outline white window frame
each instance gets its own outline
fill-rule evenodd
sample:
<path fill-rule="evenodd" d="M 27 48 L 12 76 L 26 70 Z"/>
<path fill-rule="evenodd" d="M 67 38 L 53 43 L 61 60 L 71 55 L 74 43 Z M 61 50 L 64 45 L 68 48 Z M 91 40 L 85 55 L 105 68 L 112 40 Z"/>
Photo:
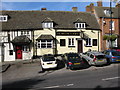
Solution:
<path fill-rule="evenodd" d="M 30 35 L 30 32 L 28 31 L 21 31 L 21 35 Z"/>
<path fill-rule="evenodd" d="M 75 28 L 86 28 L 86 27 L 85 23 L 75 23 Z"/>
<path fill-rule="evenodd" d="M 92 39 L 90 38 L 89 37 L 86 41 L 86 46 L 92 46 Z M 88 44 L 87 42 L 88 39 Z"/>
<path fill-rule="evenodd" d="M 30 46 L 23 46 L 23 51 L 25 52 L 29 52 L 30 50 Z"/>
<path fill-rule="evenodd" d="M 53 48 L 53 41 L 52 39 L 49 43 L 46 39 L 45 42 L 43 42 L 40 40 L 38 40 L 37 44 L 37 48 L 43 48 L 42 46 L 42 44 L 46 44 L 45 45 L 44 49 L 45 48 Z M 48 47 L 48 44 L 51 44 L 51 47 Z"/>
<path fill-rule="evenodd" d="M 75 46 L 75 38 L 68 38 L 68 46 Z M 70 39 L 70 43 L 69 41 Z"/>
<path fill-rule="evenodd" d="M 116 22 L 112 21 L 112 30 L 115 30 L 115 23 Z M 111 21 L 109 21 L 109 28 L 111 31 Z"/>
<path fill-rule="evenodd" d="M 107 16 L 110 16 L 111 12 L 109 9 L 105 9 L 104 12 Z"/>
<path fill-rule="evenodd" d="M 0 15 L 0 22 L 7 22 L 8 18 L 8 16 L 6 15 Z"/>
<path fill-rule="evenodd" d="M 53 28 L 53 22 L 44 22 L 43 24 L 42 22 L 42 27 L 45 28 Z"/>
<path fill-rule="evenodd" d="M 114 47 L 118 47 L 117 39 L 118 40 L 117 38 L 116 40 L 112 42 L 113 46 Z"/>

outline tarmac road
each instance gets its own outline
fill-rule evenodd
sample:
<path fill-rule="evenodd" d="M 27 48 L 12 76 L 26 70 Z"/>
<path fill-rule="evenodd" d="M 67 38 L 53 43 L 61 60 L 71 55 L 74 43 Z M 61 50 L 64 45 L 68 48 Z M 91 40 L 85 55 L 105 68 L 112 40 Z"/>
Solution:
<path fill-rule="evenodd" d="M 2 74 L 3 78 L 3 89 L 6 88 L 19 88 L 27 90 L 37 90 L 42 89 L 59 88 L 90 88 L 94 89 L 105 88 L 113 88 L 117 89 L 120 82 L 119 79 L 120 78 L 118 73 L 118 68 L 120 65 L 120 64 L 112 64 L 108 66 L 100 67 L 98 67 L 92 66 L 86 69 L 79 70 L 75 70 L 71 71 L 72 70 L 67 70 L 64 68 L 62 68 L 58 70 L 47 71 L 43 73 L 39 73 L 37 72 L 41 71 L 40 64 L 38 63 L 33 63 L 29 64 L 20 64 L 11 66 L 7 71 Z"/>

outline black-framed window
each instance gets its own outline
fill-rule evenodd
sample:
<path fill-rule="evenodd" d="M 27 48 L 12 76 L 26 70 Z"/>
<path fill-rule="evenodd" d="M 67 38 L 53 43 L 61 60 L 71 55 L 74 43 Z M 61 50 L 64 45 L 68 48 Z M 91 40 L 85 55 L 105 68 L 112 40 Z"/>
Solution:
<path fill-rule="evenodd" d="M 66 44 L 65 39 L 60 39 L 60 46 L 65 46 L 66 45 L 65 42 Z"/>
<path fill-rule="evenodd" d="M 86 46 L 92 46 L 92 40 L 93 39 L 90 38 L 86 39 Z"/>
<path fill-rule="evenodd" d="M 97 46 L 97 39 L 93 39 L 93 46 Z"/>
<path fill-rule="evenodd" d="M 13 50 L 9 50 L 9 55 L 13 55 Z"/>
<path fill-rule="evenodd" d="M 75 46 L 75 38 L 68 38 L 68 46 L 73 46 L 71 47 Z"/>

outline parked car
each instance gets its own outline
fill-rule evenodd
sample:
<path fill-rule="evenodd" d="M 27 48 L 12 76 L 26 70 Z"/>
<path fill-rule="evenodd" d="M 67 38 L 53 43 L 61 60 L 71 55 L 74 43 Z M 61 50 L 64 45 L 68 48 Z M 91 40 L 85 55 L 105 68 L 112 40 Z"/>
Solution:
<path fill-rule="evenodd" d="M 73 69 L 78 68 L 78 69 L 82 68 L 86 68 L 88 64 L 85 63 L 79 55 L 78 53 L 66 53 L 62 56 L 65 63 L 67 69 Z"/>
<path fill-rule="evenodd" d="M 46 69 L 55 68 L 57 67 L 57 62 L 53 55 L 49 54 L 47 55 L 43 55 L 40 60 L 42 68 L 42 69 Z"/>
<path fill-rule="evenodd" d="M 113 47 L 112 50 L 115 50 L 120 52 L 120 47 Z"/>
<path fill-rule="evenodd" d="M 88 51 L 86 52 L 81 54 L 81 57 L 86 60 L 89 64 L 90 65 L 103 65 L 107 64 L 107 60 L 105 56 L 106 55 L 100 52 L 94 51 Z"/>
<path fill-rule="evenodd" d="M 120 62 L 120 52 L 115 50 L 106 50 L 102 52 L 106 55 L 106 57 L 109 62 L 109 63 L 114 62 Z"/>
<path fill-rule="evenodd" d="M 120 52 L 120 49 L 117 49 L 115 50 Z"/>

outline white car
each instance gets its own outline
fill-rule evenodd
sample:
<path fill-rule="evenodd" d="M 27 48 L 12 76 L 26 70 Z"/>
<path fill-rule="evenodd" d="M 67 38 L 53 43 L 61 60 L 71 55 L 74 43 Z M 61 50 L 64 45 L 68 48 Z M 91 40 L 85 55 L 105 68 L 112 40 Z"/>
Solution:
<path fill-rule="evenodd" d="M 40 60 L 42 68 L 42 69 L 46 69 L 55 68 L 57 67 L 57 62 L 53 55 L 43 55 Z"/>

